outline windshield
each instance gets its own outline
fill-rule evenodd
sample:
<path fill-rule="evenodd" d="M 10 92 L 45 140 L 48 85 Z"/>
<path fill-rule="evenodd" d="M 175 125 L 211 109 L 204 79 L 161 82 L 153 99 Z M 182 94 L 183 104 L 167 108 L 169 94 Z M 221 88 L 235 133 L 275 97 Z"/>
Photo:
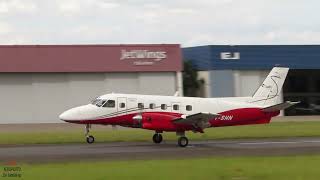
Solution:
<path fill-rule="evenodd" d="M 107 101 L 103 100 L 101 100 L 97 102 L 96 105 L 96 106 L 100 107 L 104 105 L 103 104 Z"/>
<path fill-rule="evenodd" d="M 100 100 L 102 99 L 95 99 L 91 101 L 91 104 L 96 105 L 96 103 Z"/>
<path fill-rule="evenodd" d="M 92 101 L 91 104 L 96 105 L 98 107 L 109 107 L 107 108 L 115 107 L 115 100 L 108 100 L 100 99 L 96 99 Z"/>
<path fill-rule="evenodd" d="M 103 106 L 106 101 L 107 100 L 100 99 L 96 99 L 94 100 L 90 103 L 99 107 Z"/>

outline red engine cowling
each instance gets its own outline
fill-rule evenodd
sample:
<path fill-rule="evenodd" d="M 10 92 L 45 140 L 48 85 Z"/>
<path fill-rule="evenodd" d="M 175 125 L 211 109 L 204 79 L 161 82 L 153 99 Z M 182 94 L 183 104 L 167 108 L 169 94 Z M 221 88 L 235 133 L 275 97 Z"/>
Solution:
<path fill-rule="evenodd" d="M 143 113 L 142 116 L 142 128 L 151 130 L 162 131 L 176 131 L 181 128 L 173 123 L 172 122 L 173 119 L 179 118 L 179 116 L 177 115 L 166 114 L 160 113 Z"/>

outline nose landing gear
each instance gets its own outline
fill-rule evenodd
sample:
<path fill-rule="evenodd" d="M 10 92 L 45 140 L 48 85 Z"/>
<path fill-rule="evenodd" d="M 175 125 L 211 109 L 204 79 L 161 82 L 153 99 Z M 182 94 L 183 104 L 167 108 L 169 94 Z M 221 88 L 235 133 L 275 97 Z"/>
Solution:
<path fill-rule="evenodd" d="M 95 139 L 94 136 L 90 135 L 89 134 L 91 126 L 91 124 L 86 124 L 85 129 L 85 134 L 87 143 L 91 144 L 94 143 Z"/>
<path fill-rule="evenodd" d="M 87 136 L 86 139 L 87 143 L 91 144 L 95 141 L 94 136 L 90 135 L 91 136 Z"/>

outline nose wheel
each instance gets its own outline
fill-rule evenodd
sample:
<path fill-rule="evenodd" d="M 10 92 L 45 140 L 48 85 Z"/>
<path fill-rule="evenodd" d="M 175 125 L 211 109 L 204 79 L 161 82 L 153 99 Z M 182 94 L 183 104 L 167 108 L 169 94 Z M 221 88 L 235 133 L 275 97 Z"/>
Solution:
<path fill-rule="evenodd" d="M 89 136 L 87 136 L 86 139 L 87 143 L 91 144 L 94 143 L 95 138 L 91 135 Z"/>
<path fill-rule="evenodd" d="M 95 139 L 94 136 L 90 135 L 89 134 L 91 126 L 91 124 L 86 124 L 85 129 L 85 134 L 87 143 L 91 144 L 94 143 Z"/>
<path fill-rule="evenodd" d="M 157 144 L 161 143 L 163 139 L 162 135 L 159 133 L 155 133 L 153 136 L 153 142 Z"/>

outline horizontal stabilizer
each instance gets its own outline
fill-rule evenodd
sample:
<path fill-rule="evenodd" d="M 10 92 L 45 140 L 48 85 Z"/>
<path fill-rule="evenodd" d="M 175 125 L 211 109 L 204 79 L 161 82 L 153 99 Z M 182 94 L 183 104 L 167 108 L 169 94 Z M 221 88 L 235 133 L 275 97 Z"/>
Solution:
<path fill-rule="evenodd" d="M 287 101 L 283 103 L 282 103 L 267 107 L 262 109 L 263 112 L 273 112 L 281 110 L 283 110 L 299 103 L 301 102 L 293 102 Z"/>

